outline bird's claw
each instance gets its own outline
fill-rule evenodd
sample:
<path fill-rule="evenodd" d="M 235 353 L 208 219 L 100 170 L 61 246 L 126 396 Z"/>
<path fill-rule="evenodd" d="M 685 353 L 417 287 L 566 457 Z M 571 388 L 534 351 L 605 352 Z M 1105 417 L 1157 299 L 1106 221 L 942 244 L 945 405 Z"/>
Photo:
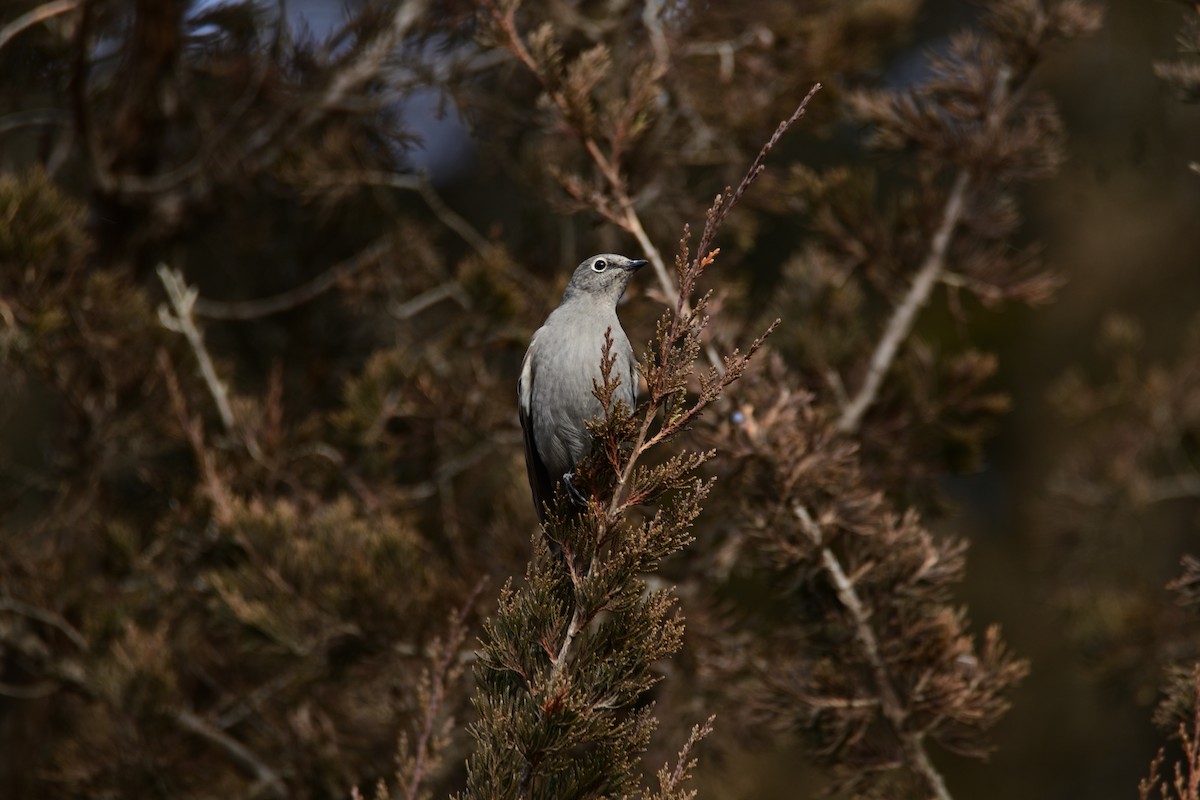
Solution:
<path fill-rule="evenodd" d="M 577 505 L 587 506 L 587 499 L 573 484 L 574 472 L 563 473 L 562 480 L 564 485 L 570 497 Z"/>

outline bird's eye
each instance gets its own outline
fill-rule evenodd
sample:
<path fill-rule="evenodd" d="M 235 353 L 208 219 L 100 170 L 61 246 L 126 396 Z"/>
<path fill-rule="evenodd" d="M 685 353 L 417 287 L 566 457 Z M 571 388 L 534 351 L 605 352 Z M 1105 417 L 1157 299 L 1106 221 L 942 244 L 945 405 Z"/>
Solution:
<path fill-rule="evenodd" d="M 598 259 L 592 264 L 592 268 L 596 273 L 603 272 L 607 268 L 608 264 L 604 259 Z"/>

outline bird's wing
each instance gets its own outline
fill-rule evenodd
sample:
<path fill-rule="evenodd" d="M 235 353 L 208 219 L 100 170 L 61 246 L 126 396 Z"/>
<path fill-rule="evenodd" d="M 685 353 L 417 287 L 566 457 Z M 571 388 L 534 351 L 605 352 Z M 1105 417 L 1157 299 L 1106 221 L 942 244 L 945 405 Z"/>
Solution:
<path fill-rule="evenodd" d="M 630 399 L 630 413 L 636 411 L 638 401 L 639 389 L 639 369 L 638 362 L 631 347 L 630 346 L 629 357 L 630 366 L 629 371 Z"/>
<path fill-rule="evenodd" d="M 518 385 L 518 404 L 519 418 L 523 433 L 527 471 L 532 497 L 539 520 L 544 522 L 546 515 L 545 505 L 553 502 L 554 484 L 539 454 L 535 439 L 535 429 L 533 417 L 533 390 L 536 373 L 533 357 L 537 340 L 536 333 L 524 358 Z"/>

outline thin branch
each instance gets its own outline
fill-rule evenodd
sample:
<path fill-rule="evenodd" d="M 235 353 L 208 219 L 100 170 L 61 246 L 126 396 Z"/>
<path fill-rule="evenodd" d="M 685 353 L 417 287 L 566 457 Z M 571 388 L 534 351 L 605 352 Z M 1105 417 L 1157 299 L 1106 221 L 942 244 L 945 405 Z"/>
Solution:
<path fill-rule="evenodd" d="M 41 126 L 69 126 L 71 119 L 70 114 L 64 110 L 55 108 L 42 108 L 38 109 L 28 109 L 7 114 L 0 118 L 0 134 L 26 127 Z"/>
<path fill-rule="evenodd" d="M 74 10 L 81 4 L 82 0 L 56 0 L 39 6 L 20 16 L 7 25 L 0 29 L 0 49 L 7 45 L 11 39 L 23 31 L 39 23 L 51 18 Z"/>
<path fill-rule="evenodd" d="M 244 301 L 217 301 L 198 297 L 194 302 L 194 310 L 197 315 L 216 320 L 250 320 L 284 312 L 310 301 L 334 287 L 338 282 L 355 274 L 384 257 L 392 248 L 391 234 L 380 237 L 364 249 L 350 258 L 339 263 L 305 283 L 292 289 L 260 299 Z"/>
<path fill-rule="evenodd" d="M 277 797 L 286 797 L 288 793 L 285 785 L 280 776 L 248 748 L 231 736 L 213 726 L 186 708 L 175 715 L 175 721 L 182 729 L 204 739 L 227 753 L 232 759 L 237 764 L 261 786 Z"/>
<path fill-rule="evenodd" d="M 970 173 L 962 169 L 958 174 L 945 204 L 939 226 L 931 241 L 930 248 L 925 260 L 903 300 L 895 309 L 872 355 L 866 376 L 860 389 L 843 409 L 837 424 L 838 431 L 853 433 L 859 428 L 863 415 L 876 400 L 884 379 L 891 367 L 900 346 L 910 334 L 918 312 L 924 307 L 945 269 L 948 251 L 954 234 L 964 215 L 967 194 L 971 181 Z"/>
<path fill-rule="evenodd" d="M 675 767 L 669 775 L 664 770 L 660 774 L 660 789 L 665 796 L 678 791 L 689 776 L 696 763 L 692 754 L 698 743 L 712 733 L 715 715 L 710 715 L 703 724 L 694 725 L 688 738 L 678 755 Z"/>
<path fill-rule="evenodd" d="M 201 477 L 201 483 L 208 498 L 212 504 L 214 517 L 222 525 L 228 524 L 233 518 L 233 502 L 229 491 L 219 474 L 204 440 L 202 420 L 191 418 L 173 366 L 165 350 L 160 348 L 158 352 L 158 365 L 164 379 L 171 404 L 181 429 L 193 451 Z"/>
<path fill-rule="evenodd" d="M 0 597 L 0 611 L 6 611 L 45 623 L 55 628 L 65 635 L 79 650 L 85 651 L 89 650 L 87 640 L 79 631 L 58 614 L 27 604 L 10 597 Z"/>
<path fill-rule="evenodd" d="M 401 303 L 393 303 L 389 305 L 388 312 L 394 319 L 405 320 L 415 316 L 430 307 L 444 300 L 452 299 L 463 309 L 469 308 L 470 303 L 461 285 L 455 281 L 447 281 Z"/>
<path fill-rule="evenodd" d="M 931 241 L 929 251 L 908 292 L 894 311 L 872 355 L 864 381 L 858 392 L 844 407 L 837 423 L 837 429 L 845 434 L 857 431 L 866 412 L 877 399 L 880 389 L 901 345 L 910 334 L 917 315 L 927 302 L 935 285 L 941 280 L 946 268 L 948 252 L 955 233 L 965 214 L 967 197 L 972 181 L 969 169 L 960 168 L 942 211 L 941 220 Z M 1015 75 L 1011 67 L 1003 66 L 998 72 L 990 97 L 984 127 L 993 133 L 1003 120 L 1003 111 L 1011 94 Z"/>
<path fill-rule="evenodd" d="M 481 256 L 487 256 L 495 247 L 465 219 L 450 208 L 436 191 L 425 173 L 415 174 L 397 174 L 380 171 L 341 172 L 308 181 L 309 186 L 373 185 L 410 190 L 418 192 L 430 210 L 445 226 L 453 231 Z"/>
<path fill-rule="evenodd" d="M 781 121 L 772 135 L 760 150 L 739 184 L 732 192 L 727 189 L 714 207 L 716 213 L 709 216 L 696 251 L 696 259 L 702 258 L 708 251 L 717 231 L 744 194 L 765 169 L 765 159 L 789 129 L 804 116 L 810 103 L 822 88 L 822 84 L 815 82 L 788 119 Z"/>
<path fill-rule="evenodd" d="M 931 761 L 922 743 L 920 734 L 907 729 L 908 713 L 899 697 L 880 651 L 878 641 L 867 610 L 855 590 L 853 582 L 845 571 L 837 557 L 826 544 L 820 527 L 805 507 L 797 503 L 793 505 L 793 511 L 805 532 L 820 551 L 822 566 L 833 584 L 839 600 L 850 615 L 856 637 L 873 672 L 883 713 L 909 757 L 909 763 L 925 780 L 936 800 L 952 800 L 943 778 Z"/>
<path fill-rule="evenodd" d="M 447 685 L 455 680 L 463 665 L 458 654 L 468 633 L 466 620 L 485 583 L 481 580 L 453 617 L 444 641 L 433 657 L 434 664 L 426 676 L 429 682 L 428 695 L 423 705 L 420 727 L 414 748 L 409 775 L 400 787 L 402 797 L 406 800 L 417 800 L 420 794 L 421 785 L 433 760 L 432 743 L 435 737 L 435 726 L 446 698 Z"/>
<path fill-rule="evenodd" d="M 252 437 L 239 435 L 226 388 L 220 379 L 205 345 L 202 334 L 195 323 L 194 314 L 198 293 L 197 289 L 188 285 L 180 272 L 169 268 L 161 263 L 156 270 L 167 293 L 171 308 L 160 305 L 158 311 L 160 322 L 165 328 L 183 334 L 195 355 L 203 378 L 214 400 L 227 433 L 243 441 L 254 458 L 261 459 L 261 452 Z"/>

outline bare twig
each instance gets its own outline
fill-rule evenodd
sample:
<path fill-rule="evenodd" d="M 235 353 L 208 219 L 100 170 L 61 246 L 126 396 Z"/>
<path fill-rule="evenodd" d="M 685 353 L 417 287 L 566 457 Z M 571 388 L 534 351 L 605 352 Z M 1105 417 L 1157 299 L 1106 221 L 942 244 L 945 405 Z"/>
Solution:
<path fill-rule="evenodd" d="M 453 299 L 461 308 L 468 308 L 470 303 L 461 285 L 455 281 L 447 281 L 401 303 L 392 303 L 388 308 L 388 313 L 397 320 L 405 320 L 444 300 Z"/>
<path fill-rule="evenodd" d="M 448 206 L 434 188 L 426 174 L 397 174 L 379 171 L 338 172 L 328 176 L 308 180 L 308 185 L 318 187 L 354 184 L 384 186 L 415 191 L 419 193 L 432 213 L 448 228 L 455 232 L 474 250 L 481 256 L 487 256 L 493 248 L 492 244 L 466 220 Z"/>
<path fill-rule="evenodd" d="M 65 635 L 80 651 L 88 651 L 88 644 L 85 638 L 75 627 L 71 625 L 60 615 L 22 602 L 10 597 L 0 597 L 0 611 L 6 611 L 45 623 L 55 628 Z"/>
<path fill-rule="evenodd" d="M 866 412 L 877 399 L 880 389 L 901 345 L 911 333 L 917 315 L 924 306 L 946 269 L 947 255 L 955 233 L 965 214 L 968 194 L 973 178 L 967 169 L 961 167 L 956 176 L 943 208 L 940 222 L 931 240 L 928 253 L 907 293 L 895 309 L 872 355 L 863 383 L 852 399 L 844 406 L 836 427 L 845 434 L 857 431 Z M 990 99 L 990 105 L 984 124 L 989 131 L 995 131 L 1002 119 L 1001 110 L 1008 99 L 1014 74 L 1009 67 L 1000 68 Z"/>
<path fill-rule="evenodd" d="M 959 172 L 945 204 L 937 231 L 931 240 L 930 249 L 909 290 L 899 305 L 895 308 L 882 336 L 873 353 L 862 386 L 842 411 L 837 424 L 839 430 L 849 433 L 857 430 L 866 411 L 876 400 L 884 379 L 892 364 L 900 346 L 910 334 L 918 312 L 923 308 L 946 267 L 946 258 L 953 235 L 963 216 L 967 193 L 971 180 L 969 173 L 964 170 Z"/>
<path fill-rule="evenodd" d="M 0 48 L 6 46 L 10 40 L 23 31 L 39 23 L 51 18 L 74 10 L 81 4 L 82 0 L 56 0 L 41 5 L 18 17 L 7 25 L 0 29 Z"/>
<path fill-rule="evenodd" d="M 43 108 L 18 111 L 0 117 L 0 134 L 26 127 L 41 126 L 68 126 L 70 122 L 70 116 L 65 110 L 54 108 Z"/>
<path fill-rule="evenodd" d="M 856 638 L 873 673 L 883 713 L 903 747 L 911 765 L 922 776 L 936 800 L 952 800 L 943 778 L 931 761 L 924 747 L 919 733 L 909 730 L 907 724 L 908 713 L 897 692 L 882 656 L 869 613 L 860 599 L 852 581 L 833 552 L 826 544 L 820 527 L 805 507 L 796 502 L 792 508 L 803 529 L 820 552 L 822 566 L 833 584 L 839 600 L 850 616 Z"/>
<path fill-rule="evenodd" d="M 160 305 L 158 311 L 160 322 L 165 328 L 183 334 L 195 355 L 203 378 L 217 407 L 227 433 L 242 441 L 255 459 L 261 459 L 262 454 L 252 436 L 239 434 L 226 388 L 220 379 L 205 345 L 202 334 L 195 323 L 194 314 L 198 293 L 197 289 L 188 285 L 180 272 L 169 268 L 164 264 L 159 264 L 157 272 L 168 296 L 171 308 Z"/>
<path fill-rule="evenodd" d="M 390 234 L 380 237 L 361 251 L 350 258 L 337 264 L 304 284 L 272 296 L 249 301 L 217 301 L 198 297 L 194 302 L 194 310 L 197 315 L 216 320 L 249 320 L 284 312 L 310 301 L 335 286 L 339 281 L 351 276 L 379 260 L 391 250 L 392 238 Z"/>
<path fill-rule="evenodd" d="M 228 734 L 210 724 L 194 713 L 186 709 L 178 712 L 175 716 L 175 720 L 179 727 L 213 744 L 230 756 L 232 760 L 250 776 L 255 779 L 258 785 L 276 797 L 286 797 L 288 793 L 285 785 L 280 776 L 247 747 Z"/>

